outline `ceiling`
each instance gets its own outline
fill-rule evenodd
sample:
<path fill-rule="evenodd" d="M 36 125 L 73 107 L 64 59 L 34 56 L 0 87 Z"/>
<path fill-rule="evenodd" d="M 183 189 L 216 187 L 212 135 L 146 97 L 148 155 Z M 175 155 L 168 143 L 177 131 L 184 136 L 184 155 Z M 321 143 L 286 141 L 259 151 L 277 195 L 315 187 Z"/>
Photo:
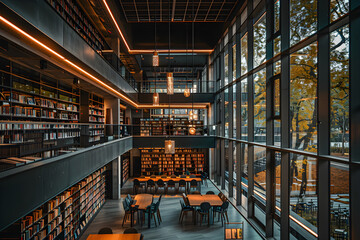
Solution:
<path fill-rule="evenodd" d="M 226 22 L 238 0 L 204 0 L 206 1 L 198 0 L 123 0 L 119 0 L 122 12 L 125 18 L 128 23 L 151 22 L 155 21 L 160 22 L 166 22 L 170 21 L 175 22 L 195 21 L 204 22 Z"/>

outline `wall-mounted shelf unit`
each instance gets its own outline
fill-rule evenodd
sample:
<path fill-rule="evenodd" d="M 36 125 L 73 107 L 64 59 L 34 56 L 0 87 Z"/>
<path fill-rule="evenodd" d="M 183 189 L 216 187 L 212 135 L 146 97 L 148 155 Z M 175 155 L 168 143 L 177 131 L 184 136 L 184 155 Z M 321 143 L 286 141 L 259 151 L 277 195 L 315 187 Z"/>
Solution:
<path fill-rule="evenodd" d="M 11 226 L 12 231 L 4 231 L 0 237 L 0 239 L 43 240 L 63 239 L 67 240 L 74 239 L 79 239 L 86 227 L 105 202 L 105 177 L 104 173 L 106 169 L 103 167 L 50 200 L 37 209 L 23 217 L 16 223 Z"/>
<path fill-rule="evenodd" d="M 96 125 L 90 125 L 90 129 L 89 127 L 90 133 L 89 142 L 94 142 L 99 141 L 102 139 L 100 138 L 104 136 L 104 128 L 105 120 L 104 103 L 104 99 L 92 93 L 89 96 L 89 123 L 92 123 Z"/>
<path fill-rule="evenodd" d="M 162 148 L 141 148 L 141 174 L 146 176 L 155 175 L 163 175 L 180 174 L 184 174 L 188 172 L 195 174 L 203 172 L 205 167 L 206 161 L 207 163 L 205 153 L 203 149 L 176 148 L 174 155 L 169 154 L 165 154 L 164 149 Z"/>

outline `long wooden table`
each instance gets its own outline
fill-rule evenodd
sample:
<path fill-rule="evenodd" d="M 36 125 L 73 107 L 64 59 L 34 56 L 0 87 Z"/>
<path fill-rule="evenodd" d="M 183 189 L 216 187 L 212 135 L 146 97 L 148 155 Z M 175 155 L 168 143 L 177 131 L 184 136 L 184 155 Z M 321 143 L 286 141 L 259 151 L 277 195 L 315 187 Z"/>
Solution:
<path fill-rule="evenodd" d="M 148 206 L 152 204 L 153 200 L 153 195 L 149 194 L 137 194 L 134 198 L 135 202 L 132 206 L 132 207 L 136 207 L 139 211 L 145 211 Z M 148 219 L 148 226 L 150 229 L 151 214 L 149 214 Z M 133 224 L 133 213 L 131 213 L 131 227 Z"/>
<path fill-rule="evenodd" d="M 141 236 L 141 234 L 139 233 L 135 234 L 90 234 L 87 239 L 88 240 L 140 240 Z"/>
<path fill-rule="evenodd" d="M 178 177 L 174 178 L 169 177 L 165 178 L 158 177 L 154 178 L 146 177 L 144 178 L 134 178 L 138 180 L 139 180 L 140 183 L 146 183 L 146 188 L 144 189 L 147 189 L 147 181 L 149 180 L 153 180 L 155 183 L 155 185 L 158 180 L 163 180 L 165 183 L 171 180 L 172 180 L 176 183 L 177 183 L 181 180 L 185 180 L 186 183 L 190 183 L 192 180 L 196 180 L 196 181 L 198 184 L 198 188 L 201 193 L 201 184 L 198 183 L 201 183 L 202 179 L 198 177 L 194 178 L 182 178 Z"/>
<path fill-rule="evenodd" d="M 193 194 L 189 194 L 191 195 L 187 195 L 187 197 L 189 201 L 190 206 L 195 207 L 200 207 L 201 203 L 205 202 L 209 202 L 212 207 L 215 207 L 222 206 L 223 202 L 219 196 L 217 195 L 205 195 Z M 212 224 L 212 211 L 210 211 L 210 221 Z M 196 218 L 194 215 L 193 218 L 194 224 L 196 224 Z"/>

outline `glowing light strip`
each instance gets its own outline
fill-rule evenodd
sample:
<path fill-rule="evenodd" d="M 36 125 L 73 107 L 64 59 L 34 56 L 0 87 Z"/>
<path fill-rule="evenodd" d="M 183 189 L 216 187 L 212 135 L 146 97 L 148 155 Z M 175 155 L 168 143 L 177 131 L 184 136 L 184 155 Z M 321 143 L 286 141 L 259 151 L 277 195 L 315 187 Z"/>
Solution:
<path fill-rule="evenodd" d="M 106 8 L 112 19 L 121 37 L 125 44 L 128 51 L 130 52 L 131 50 L 128 45 L 126 40 L 123 34 L 114 17 L 106 1 L 107 0 L 103 0 L 103 4 L 104 3 Z"/>
<path fill-rule="evenodd" d="M 97 78 L 80 67 L 69 60 L 67 59 L 63 56 L 49 47 L 18 27 L 6 19 L 4 17 L 0 16 L 0 20 L 19 33 L 26 37 L 32 41 L 56 56 L 65 62 L 69 64 L 75 68 L 101 85 L 112 92 L 118 95 L 118 96 L 136 107 L 137 107 L 137 104 L 133 101 L 113 88 L 108 85 Z"/>
<path fill-rule="evenodd" d="M 289 215 L 289 218 L 306 230 L 310 233 L 316 237 L 318 237 L 318 234 L 305 225 L 295 218 L 293 216 Z M 255 190 L 254 189 L 254 193 L 264 200 L 266 201 L 266 198 L 262 196 Z M 247 186 L 246 184 L 242 182 L 241 184 L 247 188 L 248 188 L 248 184 Z M 275 206 L 276 209 L 281 212 L 281 209 L 277 206 Z"/>
<path fill-rule="evenodd" d="M 124 42 L 129 53 L 132 54 L 148 53 L 152 53 L 156 50 L 131 50 L 120 28 L 111 11 L 106 1 L 107 0 L 103 0 L 103 2 L 107 10 L 121 37 Z M 211 53 L 215 50 L 213 49 L 200 49 L 196 50 L 193 50 L 194 53 Z M 170 50 L 170 54 L 171 53 L 181 53 L 188 52 L 188 50 L 180 50 L 172 49 L 174 50 Z M 164 52 L 168 53 L 169 51 L 169 50 L 157 50 L 157 52 Z"/>

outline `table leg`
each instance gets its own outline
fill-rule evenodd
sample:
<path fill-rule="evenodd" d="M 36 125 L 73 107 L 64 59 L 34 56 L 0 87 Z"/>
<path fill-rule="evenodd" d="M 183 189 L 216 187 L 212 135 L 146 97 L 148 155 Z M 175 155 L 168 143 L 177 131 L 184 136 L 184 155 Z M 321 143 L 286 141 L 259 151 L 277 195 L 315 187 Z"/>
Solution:
<path fill-rule="evenodd" d="M 201 182 L 199 182 L 199 191 L 201 194 Z"/>

